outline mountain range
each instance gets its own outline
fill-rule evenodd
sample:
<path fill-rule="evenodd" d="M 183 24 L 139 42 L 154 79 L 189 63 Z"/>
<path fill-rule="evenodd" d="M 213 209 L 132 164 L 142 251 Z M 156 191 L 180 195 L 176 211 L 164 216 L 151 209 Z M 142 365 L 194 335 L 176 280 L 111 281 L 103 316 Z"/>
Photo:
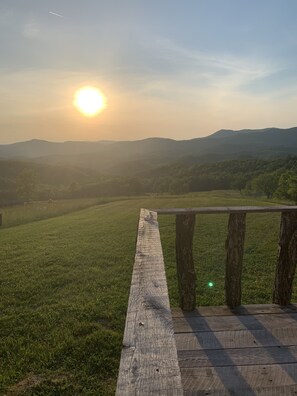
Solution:
<path fill-rule="evenodd" d="M 177 140 L 162 138 L 151 138 L 135 141 L 97 141 L 93 142 L 83 141 L 51 142 L 37 139 L 5 145 L 0 145 L 0 160 L 19 160 L 54 165 L 73 166 L 87 169 L 91 169 L 103 174 L 118 175 L 134 175 L 149 171 L 158 167 L 176 162 L 190 164 L 210 162 L 215 162 L 228 159 L 249 158 L 271 158 L 297 154 L 297 127 L 286 129 L 270 128 L 255 130 L 246 129 L 238 131 L 228 130 L 220 130 L 209 136 L 187 140 Z"/>

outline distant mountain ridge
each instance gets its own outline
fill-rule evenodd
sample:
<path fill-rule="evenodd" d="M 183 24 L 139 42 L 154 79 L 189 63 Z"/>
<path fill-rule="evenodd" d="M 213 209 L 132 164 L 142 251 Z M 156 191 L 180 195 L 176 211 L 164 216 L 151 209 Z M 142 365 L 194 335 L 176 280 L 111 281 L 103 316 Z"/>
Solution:
<path fill-rule="evenodd" d="M 180 161 L 186 161 L 188 157 L 203 162 L 216 158 L 225 159 L 245 157 L 271 157 L 291 155 L 297 155 L 297 127 L 287 129 L 269 128 L 254 130 L 246 129 L 238 131 L 221 129 L 210 136 L 179 141 L 166 138 L 150 138 L 134 141 L 79 141 L 51 142 L 35 139 L 28 141 L 4 145 L 0 145 L 0 159 L 19 159 L 52 164 L 73 165 L 113 174 L 120 174 L 124 172 L 131 174 L 139 172 L 144 168 L 148 169 Z"/>
<path fill-rule="evenodd" d="M 272 128 L 258 129 L 250 129 L 234 130 L 230 130 L 222 129 L 208 136 L 208 138 L 220 138 L 229 137 L 246 134 L 249 133 L 255 133 L 253 132 L 259 133 L 264 132 L 283 131 L 288 131 L 292 129 L 295 129 L 295 127 L 286 129 L 283 129 L 271 127 Z"/>

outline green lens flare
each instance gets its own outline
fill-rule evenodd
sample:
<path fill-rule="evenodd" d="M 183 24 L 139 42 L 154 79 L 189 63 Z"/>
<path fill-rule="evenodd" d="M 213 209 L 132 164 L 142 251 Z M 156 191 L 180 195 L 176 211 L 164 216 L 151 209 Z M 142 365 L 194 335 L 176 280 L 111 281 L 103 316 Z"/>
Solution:
<path fill-rule="evenodd" d="M 209 283 L 208 281 L 208 287 L 211 288 L 214 286 L 214 283 L 210 281 Z"/>

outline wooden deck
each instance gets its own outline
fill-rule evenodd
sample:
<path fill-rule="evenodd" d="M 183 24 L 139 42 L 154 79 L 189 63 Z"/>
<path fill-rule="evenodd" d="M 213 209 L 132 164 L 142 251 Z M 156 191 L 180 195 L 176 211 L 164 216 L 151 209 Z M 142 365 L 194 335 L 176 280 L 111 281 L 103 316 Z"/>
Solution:
<path fill-rule="evenodd" d="M 262 396 L 297 395 L 297 304 L 290 304 L 297 259 L 297 207 L 251 207 L 207 208 L 152 210 L 142 209 L 140 214 L 135 256 L 117 386 L 116 396 L 195 396 L 215 395 Z M 281 212 L 280 232 L 273 298 L 273 302 L 279 304 L 241 306 L 241 279 L 245 222 L 245 213 L 268 212 Z M 226 256 L 225 296 L 228 306 L 214 307 L 200 307 L 192 310 L 196 305 L 195 269 L 193 264 L 192 245 L 195 217 L 198 213 L 229 213 L 228 234 L 226 244 L 227 258 Z M 176 246 L 177 270 L 181 309 L 170 309 L 163 255 L 157 218 L 158 214 L 176 214 Z"/>
<path fill-rule="evenodd" d="M 202 395 L 297 395 L 297 305 L 292 305 L 283 308 L 277 305 L 252 305 L 248 306 L 242 306 L 232 310 L 225 306 L 221 307 L 202 307 L 192 312 L 185 312 L 180 309 L 172 309 L 172 314 L 178 358 L 184 394 L 185 396 Z"/>

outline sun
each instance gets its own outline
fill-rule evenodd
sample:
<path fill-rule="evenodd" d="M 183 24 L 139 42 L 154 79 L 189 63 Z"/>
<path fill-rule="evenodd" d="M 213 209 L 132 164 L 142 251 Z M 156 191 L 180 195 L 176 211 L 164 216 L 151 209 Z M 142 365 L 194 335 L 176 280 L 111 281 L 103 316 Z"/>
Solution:
<path fill-rule="evenodd" d="M 83 115 L 87 117 L 91 117 L 95 116 L 99 113 L 106 108 L 106 101 L 105 97 L 100 90 L 94 87 L 90 86 L 86 86 L 79 89 L 75 92 L 74 97 L 73 104 Z"/>

